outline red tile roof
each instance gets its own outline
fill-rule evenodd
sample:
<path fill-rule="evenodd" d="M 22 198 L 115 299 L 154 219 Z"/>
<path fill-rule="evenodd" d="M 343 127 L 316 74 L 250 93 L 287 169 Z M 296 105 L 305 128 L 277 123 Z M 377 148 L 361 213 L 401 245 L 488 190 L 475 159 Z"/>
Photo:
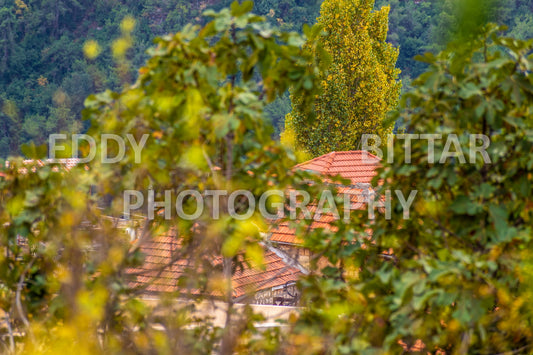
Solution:
<path fill-rule="evenodd" d="M 68 158 L 64 159 L 58 159 L 52 160 L 54 159 L 39 160 L 37 161 L 40 166 L 45 166 L 43 165 L 57 163 L 64 167 L 67 171 L 70 170 L 79 164 L 79 158 Z M 31 164 L 32 160 L 25 160 L 24 163 L 27 164 Z"/>
<path fill-rule="evenodd" d="M 151 239 L 141 245 L 141 250 L 147 256 L 142 267 L 128 270 L 133 277 L 130 286 L 144 286 L 146 291 L 151 293 L 172 292 L 179 292 L 178 280 L 188 270 L 186 257 L 175 257 L 181 250 L 178 238 L 169 234 Z M 351 180 L 351 186 L 337 186 L 339 193 L 349 194 L 353 209 L 363 209 L 368 201 L 368 196 L 372 189 L 370 183 L 379 164 L 379 159 L 372 155 L 357 150 L 347 152 L 333 152 L 298 165 L 294 168 L 315 171 L 324 175 L 331 176 L 339 174 L 343 177 Z M 306 271 L 303 267 L 284 255 L 282 251 L 273 247 L 265 247 L 265 268 L 246 268 L 235 272 L 232 278 L 233 294 L 236 298 L 247 294 L 297 281 L 299 277 Z M 294 230 L 286 221 L 272 228 L 268 238 L 271 243 L 301 244 Z M 312 223 L 312 228 L 324 228 L 333 229 L 331 225 L 333 218 L 332 214 L 324 213 Z M 212 265 L 222 265 L 222 257 L 204 255 Z M 315 202 L 308 207 L 313 215 L 317 207 Z"/>
<path fill-rule="evenodd" d="M 296 169 L 313 171 L 323 175 L 332 176 L 339 175 L 346 179 L 350 179 L 352 184 L 363 183 L 370 183 L 376 174 L 376 169 L 379 165 L 380 159 L 374 155 L 365 151 L 345 151 L 341 152 L 333 152 L 313 159 L 295 166 Z"/>
<path fill-rule="evenodd" d="M 239 297 L 246 294 L 251 294 L 261 290 L 278 286 L 297 281 L 300 276 L 306 271 L 301 268 L 285 260 L 279 255 L 280 251 L 277 254 L 272 248 L 265 252 L 264 258 L 265 264 L 265 269 L 246 269 L 237 271 L 233 276 L 232 280 L 234 291 L 234 296 Z"/>
<path fill-rule="evenodd" d="M 57 164 L 61 167 L 66 171 L 69 171 L 79 164 L 79 158 L 68 158 L 64 159 L 53 159 L 37 160 L 27 159 L 22 162 L 26 166 L 33 166 L 31 169 L 32 173 L 36 171 L 35 165 L 36 166 L 42 167 L 46 165 Z M 27 168 L 21 167 L 18 171 L 23 174 L 27 173 Z M 9 168 L 11 164 L 9 161 L 5 161 L 5 168 Z M 58 172 L 58 166 L 54 166 L 53 171 Z M 0 172 L 0 176 L 4 176 L 6 175 Z M 88 168 L 88 166 L 85 166 L 86 171 Z"/>
<path fill-rule="evenodd" d="M 296 165 L 295 169 L 309 170 L 327 176 L 333 176 L 338 175 L 351 181 L 351 186 L 337 186 L 337 194 L 350 194 L 351 206 L 351 210 L 358 210 L 366 208 L 368 202 L 373 190 L 370 184 L 373 178 L 376 174 L 376 170 L 379 166 L 380 159 L 373 155 L 364 151 L 347 151 L 345 152 L 334 152 L 324 155 L 303 163 Z M 301 244 L 303 241 L 296 233 L 295 229 L 290 227 L 288 222 L 281 222 L 273 227 L 270 233 L 269 240 L 274 243 L 293 244 Z M 334 221 L 334 217 L 330 214 L 325 213 L 313 221 L 311 228 L 325 228 L 334 230 L 330 223 Z M 313 216 L 317 207 L 315 202 L 307 207 Z"/>
<path fill-rule="evenodd" d="M 142 243 L 140 248 L 145 256 L 145 261 L 141 267 L 128 269 L 127 272 L 130 276 L 129 286 L 133 288 L 142 288 L 144 292 L 149 293 L 180 292 L 180 288 L 178 284 L 180 277 L 189 272 L 194 272 L 195 266 L 189 264 L 190 259 L 179 254 L 181 250 L 178 238 L 170 234 L 153 238 Z M 296 282 L 305 270 L 300 266 L 283 259 L 282 252 L 274 248 L 267 248 L 264 255 L 264 267 L 237 269 L 234 273 L 232 279 L 233 297 L 239 297 L 259 291 L 292 282 Z M 201 255 L 215 268 L 222 266 L 222 258 L 218 256 Z M 182 287 L 183 293 L 190 292 L 197 295 L 199 290 L 186 290 Z M 217 291 L 210 293 L 214 296 L 221 296 Z M 215 278 L 221 275 L 211 275 Z"/>

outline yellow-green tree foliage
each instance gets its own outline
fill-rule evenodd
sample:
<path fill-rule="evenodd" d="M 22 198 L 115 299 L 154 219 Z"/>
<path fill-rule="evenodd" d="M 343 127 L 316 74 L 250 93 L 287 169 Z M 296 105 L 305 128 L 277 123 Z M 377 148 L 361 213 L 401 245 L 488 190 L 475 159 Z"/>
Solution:
<path fill-rule="evenodd" d="M 373 12 L 374 0 L 324 0 L 317 25 L 326 32 L 322 39 L 323 49 L 330 55 L 316 54 L 323 61 L 331 61 L 327 71 L 321 74 L 322 92 L 316 103 L 314 117 L 306 116 L 296 108 L 301 97 L 292 94 L 293 110 L 286 118 L 286 130 L 281 137 L 283 141 L 316 156 L 330 152 L 357 149 L 362 134 L 377 134 L 384 136 L 393 128 L 384 123 L 385 114 L 397 105 L 401 84 L 397 79 L 400 71 L 395 66 L 399 51 L 386 41 L 388 22 L 389 6 Z"/>

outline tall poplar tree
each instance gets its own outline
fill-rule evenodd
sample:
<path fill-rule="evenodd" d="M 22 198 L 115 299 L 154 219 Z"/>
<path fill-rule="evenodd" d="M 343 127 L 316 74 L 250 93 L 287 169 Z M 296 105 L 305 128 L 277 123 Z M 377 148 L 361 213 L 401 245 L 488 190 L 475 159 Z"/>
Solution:
<path fill-rule="evenodd" d="M 328 55 L 317 53 L 321 61 L 330 61 L 329 69 L 321 74 L 322 93 L 318 98 L 315 108 L 316 117 L 310 117 L 297 109 L 302 98 L 292 94 L 293 110 L 286 118 L 286 129 L 282 136 L 283 140 L 315 156 L 330 152 L 356 149 L 360 143 L 361 135 L 366 133 L 384 135 L 390 132 L 392 128 L 384 123 L 385 114 L 397 106 L 401 85 L 397 79 L 400 72 L 395 66 L 399 51 L 386 41 L 388 26 L 389 7 L 383 7 L 378 11 L 373 11 L 374 0 L 326 0 L 322 5 L 318 25 L 325 33 L 321 40 Z"/>

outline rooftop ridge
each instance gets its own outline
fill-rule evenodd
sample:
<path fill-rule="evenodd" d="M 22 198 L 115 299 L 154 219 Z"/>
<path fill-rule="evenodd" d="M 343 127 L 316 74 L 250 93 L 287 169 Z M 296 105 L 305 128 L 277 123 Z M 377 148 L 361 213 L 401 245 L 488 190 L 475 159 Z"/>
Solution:
<path fill-rule="evenodd" d="M 376 174 L 376 170 L 380 163 L 381 159 L 366 151 L 357 150 L 351 151 L 334 151 L 296 165 L 293 169 L 297 169 L 314 172 L 324 176 L 336 176 L 340 175 L 342 178 L 351 180 L 352 184 L 361 182 L 370 183 Z"/>

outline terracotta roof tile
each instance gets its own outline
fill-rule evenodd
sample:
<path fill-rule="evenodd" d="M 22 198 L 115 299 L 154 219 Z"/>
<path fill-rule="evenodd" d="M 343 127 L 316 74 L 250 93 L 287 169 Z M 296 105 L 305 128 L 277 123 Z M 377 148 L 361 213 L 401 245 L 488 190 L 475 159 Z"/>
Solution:
<path fill-rule="evenodd" d="M 368 200 L 368 195 L 371 189 L 370 183 L 379 164 L 379 158 L 365 152 L 357 151 L 333 152 L 298 165 L 294 168 L 315 171 L 322 175 L 331 176 L 338 175 L 351 180 L 351 186 L 336 186 L 339 193 L 349 194 L 353 209 L 363 209 Z M 181 247 L 178 238 L 170 235 L 156 237 L 140 246 L 146 257 L 145 263 L 141 267 L 128 270 L 132 278 L 130 286 L 145 286 L 147 292 L 178 292 L 178 279 L 187 272 L 188 259 L 182 258 L 167 266 L 172 259 L 173 254 Z M 301 269 L 287 263 L 281 256 L 269 249 L 265 251 L 265 269 L 249 268 L 236 271 L 232 278 L 234 296 L 239 297 L 251 292 L 255 292 L 264 289 L 284 285 L 289 282 L 295 282 L 302 273 Z M 273 227 L 269 238 L 272 243 L 300 244 L 304 242 L 296 236 L 295 230 L 286 221 Z M 331 222 L 335 219 L 331 214 L 325 213 L 312 223 L 311 228 L 325 228 L 334 231 Z M 213 266 L 222 265 L 222 258 L 214 256 L 210 260 Z M 309 210 L 313 213 L 317 210 L 316 203 L 309 206 Z"/>
<path fill-rule="evenodd" d="M 344 178 L 351 180 L 352 184 L 363 183 L 370 183 L 376 174 L 376 169 L 379 165 L 380 159 L 374 155 L 365 151 L 345 151 L 343 152 L 332 152 L 303 163 L 296 165 L 295 168 L 298 169 L 313 171 L 323 175 L 332 176 L 340 175 Z"/>
<path fill-rule="evenodd" d="M 23 161 L 23 164 L 27 166 L 33 166 L 31 171 L 35 172 L 36 170 L 35 165 L 42 167 L 46 165 L 53 164 L 59 164 L 65 171 L 69 171 L 79 164 L 79 158 L 69 158 L 65 159 L 58 159 L 34 160 L 28 159 Z M 28 169 L 24 167 L 19 169 L 19 173 L 26 174 Z M 10 162 L 5 160 L 5 168 L 10 168 Z M 51 170 L 57 172 L 60 168 L 56 166 Z M 4 176 L 6 175 L 0 172 L 0 176 Z M 85 168 L 87 171 L 88 167 L 86 164 Z"/>
<path fill-rule="evenodd" d="M 147 241 L 140 246 L 141 250 L 146 256 L 143 265 L 137 268 L 131 268 L 126 271 L 130 276 L 130 287 L 143 287 L 147 293 L 179 292 L 178 281 L 187 271 L 188 261 L 183 258 L 172 262 L 172 254 L 179 249 L 180 243 L 176 237 L 160 236 Z M 264 289 L 283 285 L 289 282 L 295 282 L 302 273 L 299 269 L 287 264 L 282 258 L 272 251 L 266 251 L 264 255 L 264 268 L 246 268 L 237 270 L 232 277 L 232 284 L 235 298 Z M 212 258 L 214 267 L 222 265 L 222 258 L 218 256 Z M 191 293 L 199 293 L 196 289 Z"/>
<path fill-rule="evenodd" d="M 334 176 L 338 175 L 351 181 L 351 185 L 347 186 L 336 186 L 338 194 L 350 194 L 351 210 L 358 210 L 366 208 L 370 194 L 373 192 L 370 184 L 373 178 L 376 174 L 376 170 L 381 159 L 365 151 L 346 151 L 344 152 L 333 152 L 297 165 L 295 169 L 309 170 L 327 176 Z M 300 244 L 304 241 L 300 237 L 296 235 L 296 230 L 290 227 L 286 221 L 274 226 L 270 232 L 269 238 L 271 242 L 276 243 Z M 330 214 L 325 213 L 311 224 L 311 228 L 323 228 L 335 231 L 335 228 L 330 224 L 336 219 Z M 308 209 L 314 217 L 317 208 L 316 201 L 308 206 Z M 331 181 L 326 178 L 326 182 Z"/>

